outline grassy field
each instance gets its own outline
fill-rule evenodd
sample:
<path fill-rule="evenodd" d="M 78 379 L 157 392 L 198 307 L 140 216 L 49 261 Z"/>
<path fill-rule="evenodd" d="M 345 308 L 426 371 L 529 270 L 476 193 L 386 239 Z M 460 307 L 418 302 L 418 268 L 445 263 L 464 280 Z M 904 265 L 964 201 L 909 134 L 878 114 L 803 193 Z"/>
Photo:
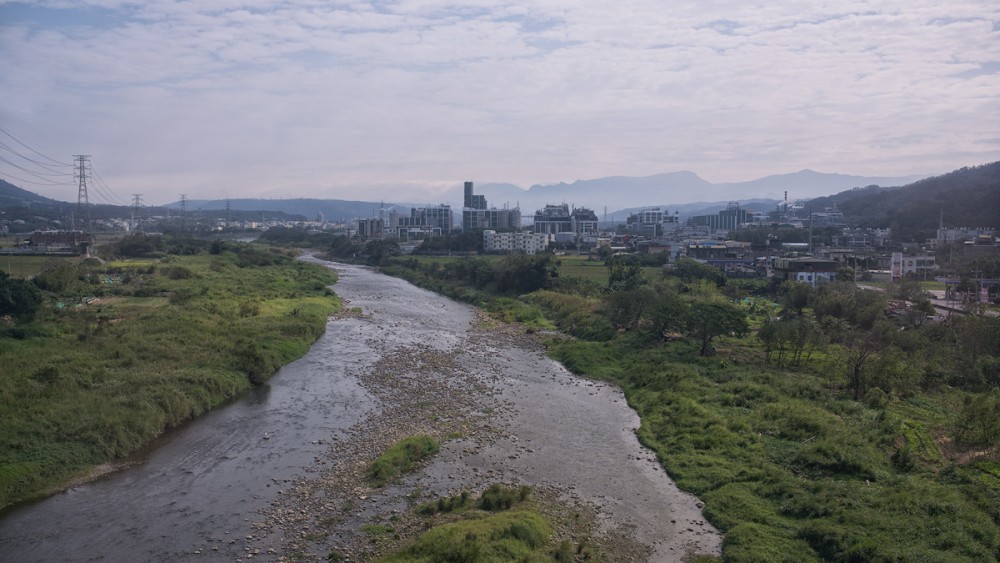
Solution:
<path fill-rule="evenodd" d="M 326 287 L 336 279 L 330 270 L 267 251 L 253 250 L 238 254 L 168 256 L 156 261 L 126 262 L 80 268 L 71 285 L 57 294 L 49 293 L 37 320 L 23 325 L 0 324 L 0 508 L 47 492 L 98 464 L 123 458 L 161 433 L 226 402 L 273 374 L 280 366 L 302 355 L 324 330 L 327 317 L 340 303 Z"/>
<path fill-rule="evenodd" d="M 46 268 L 51 267 L 56 264 L 65 263 L 73 265 L 79 264 L 83 259 L 79 257 L 39 256 L 0 255 L 0 271 L 5 272 L 12 277 L 25 279 L 33 277 Z"/>

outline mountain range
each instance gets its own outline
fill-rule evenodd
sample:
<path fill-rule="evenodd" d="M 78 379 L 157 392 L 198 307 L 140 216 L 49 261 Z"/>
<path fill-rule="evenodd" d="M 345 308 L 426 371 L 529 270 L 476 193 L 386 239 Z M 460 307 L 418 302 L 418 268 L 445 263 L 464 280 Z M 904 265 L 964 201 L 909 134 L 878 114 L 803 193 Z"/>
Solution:
<path fill-rule="evenodd" d="M 512 184 L 485 184 L 475 187 L 476 193 L 484 195 L 491 206 L 502 207 L 519 205 L 524 216 L 547 204 L 564 203 L 594 209 L 600 216 L 605 208 L 617 216 L 626 208 L 658 206 L 674 210 L 683 205 L 685 209 L 693 210 L 716 205 L 720 202 L 754 199 L 784 200 L 786 191 L 789 200 L 804 200 L 868 185 L 899 186 L 914 182 L 924 176 L 886 177 L 873 177 L 823 173 L 807 170 L 794 173 L 774 175 L 743 182 L 712 183 L 689 171 L 683 171 L 640 177 L 618 176 L 545 185 L 534 185 L 526 190 Z M 449 196 L 448 200 L 461 202 L 461 188 L 456 188 Z M 712 202 L 705 206 L 699 202 Z"/>
<path fill-rule="evenodd" d="M 490 183 L 474 186 L 474 193 L 484 195 L 491 207 L 520 207 L 523 217 L 529 218 L 546 204 L 567 203 L 577 207 L 590 207 L 602 218 L 607 211 L 609 217 L 621 218 L 634 209 L 659 206 L 684 217 L 692 215 L 713 212 L 725 206 L 727 201 L 740 201 L 743 206 L 766 212 L 787 196 L 791 200 L 805 200 L 866 186 L 900 186 L 918 180 L 920 176 L 900 177 L 874 177 L 821 173 L 809 170 L 794 173 L 775 175 L 743 182 L 711 183 L 689 170 L 641 177 L 618 176 L 545 185 L 536 184 L 527 189 L 512 184 Z M 411 207 L 436 205 L 443 201 L 457 211 L 462 207 L 463 191 L 461 186 L 456 186 L 435 203 L 372 202 L 309 198 L 269 199 L 250 198 L 205 200 L 188 199 L 185 203 L 188 210 L 219 210 L 229 208 L 235 211 L 282 212 L 314 219 L 321 213 L 326 221 L 348 221 L 356 218 L 378 216 L 381 210 L 395 209 L 407 214 Z M 23 206 L 27 204 L 67 204 L 39 196 L 0 180 L 0 206 Z M 179 201 L 165 206 L 177 210 L 181 205 Z"/>
<path fill-rule="evenodd" d="M 713 183 L 703 179 L 693 172 L 684 171 L 641 177 L 618 176 L 546 185 L 534 185 L 527 189 L 509 183 L 487 183 L 474 186 L 474 193 L 484 195 L 491 207 L 520 207 L 523 216 L 528 217 L 547 204 L 568 203 L 578 207 L 589 207 L 601 216 L 606 208 L 611 216 L 624 216 L 624 209 L 660 206 L 687 216 L 724 205 L 729 201 L 758 201 L 760 210 L 769 210 L 788 193 L 789 199 L 808 199 L 858 187 L 876 184 L 882 186 L 898 186 L 917 180 L 923 176 L 891 177 L 871 177 L 821 173 L 809 170 L 795 173 L 775 175 L 745 182 Z M 231 209 L 248 211 L 265 210 L 298 214 L 313 220 L 319 212 L 328 221 L 342 221 L 362 217 L 378 216 L 380 210 L 396 209 L 405 213 L 412 207 L 432 206 L 447 202 L 456 211 L 461 209 L 463 202 L 463 186 L 457 186 L 434 203 L 372 202 L 308 198 L 266 199 L 187 200 L 188 209 L 224 209 L 228 203 Z M 180 202 L 174 202 L 167 207 L 179 208 Z"/>

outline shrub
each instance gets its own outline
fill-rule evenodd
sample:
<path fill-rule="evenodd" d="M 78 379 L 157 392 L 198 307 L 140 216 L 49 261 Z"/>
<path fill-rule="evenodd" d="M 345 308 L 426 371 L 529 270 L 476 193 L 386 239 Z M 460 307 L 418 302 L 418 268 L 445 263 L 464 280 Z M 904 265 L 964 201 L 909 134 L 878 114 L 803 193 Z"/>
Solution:
<path fill-rule="evenodd" d="M 483 492 L 476 505 L 483 510 L 494 511 L 508 510 L 516 504 L 527 499 L 531 492 L 531 487 L 527 486 L 523 486 L 518 488 L 511 488 L 505 487 L 499 484 L 493 484 L 487 490 Z"/>

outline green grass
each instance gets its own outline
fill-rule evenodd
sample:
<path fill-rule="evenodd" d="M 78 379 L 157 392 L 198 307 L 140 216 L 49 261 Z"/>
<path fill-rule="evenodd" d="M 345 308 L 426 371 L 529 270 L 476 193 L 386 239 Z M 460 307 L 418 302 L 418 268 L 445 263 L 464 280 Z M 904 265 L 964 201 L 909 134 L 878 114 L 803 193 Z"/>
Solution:
<path fill-rule="evenodd" d="M 554 561 L 550 553 L 549 541 L 553 532 L 550 524 L 540 514 L 524 511 L 512 511 L 442 525 L 434 528 L 420 536 L 413 545 L 383 559 L 383 563 L 435 563 L 445 561 L 456 561 L 486 563 L 500 563 L 516 561 L 528 563 Z"/>
<path fill-rule="evenodd" d="M 6 255 L 0 254 L 0 270 L 6 273 L 12 277 L 25 279 L 33 277 L 45 269 L 56 264 L 65 263 L 76 265 L 82 261 L 82 257 L 74 256 L 28 256 Z"/>
<path fill-rule="evenodd" d="M 119 276 L 112 283 L 79 281 L 64 294 L 49 294 L 37 319 L 28 325 L 0 327 L 0 507 L 42 495 L 93 466 L 126 457 L 160 434 L 233 399 L 253 384 L 267 379 L 282 365 L 304 354 L 325 328 L 327 317 L 340 303 L 325 287 L 336 280 L 328 269 L 282 257 L 265 266 L 238 267 L 235 255 L 228 255 L 170 256 L 155 265 L 155 273 L 136 275 L 126 282 Z M 187 279 L 174 279 L 165 273 L 179 265 L 193 274 Z M 90 294 L 102 299 L 85 306 L 79 299 Z M 250 311 L 240 305 L 249 302 L 258 305 Z"/>
<path fill-rule="evenodd" d="M 725 533 L 724 554 L 728 561 L 891 560 L 994 560 L 1000 552 L 1000 502 L 1000 482 L 987 471 L 962 468 L 945 480 L 936 475 L 949 469 L 931 435 L 947 421 L 946 407 L 934 397 L 893 401 L 886 412 L 871 409 L 829 390 L 828 381 L 820 376 L 751 366 L 722 367 L 718 360 L 694 358 L 683 342 L 656 348 L 635 349 L 622 342 L 595 343 L 577 340 L 550 343 L 550 354 L 576 372 L 618 382 L 641 417 L 640 440 L 656 452 L 679 486 L 698 495 L 705 503 L 705 515 Z"/>
<path fill-rule="evenodd" d="M 404 439 L 392 446 L 372 462 L 366 472 L 369 483 L 378 487 L 382 486 L 399 476 L 412 470 L 418 462 L 438 452 L 440 444 L 430 436 L 422 435 L 415 435 Z"/>
<path fill-rule="evenodd" d="M 513 562 L 592 561 L 599 560 L 583 540 L 575 549 L 567 540 L 555 545 L 553 541 L 554 530 L 548 519 L 523 504 L 531 493 L 531 487 L 510 487 L 494 483 L 476 498 L 465 492 L 421 505 L 415 509 L 415 513 L 434 519 L 427 524 L 437 523 L 409 545 L 382 559 L 383 563 L 460 561 L 467 562 Z"/>

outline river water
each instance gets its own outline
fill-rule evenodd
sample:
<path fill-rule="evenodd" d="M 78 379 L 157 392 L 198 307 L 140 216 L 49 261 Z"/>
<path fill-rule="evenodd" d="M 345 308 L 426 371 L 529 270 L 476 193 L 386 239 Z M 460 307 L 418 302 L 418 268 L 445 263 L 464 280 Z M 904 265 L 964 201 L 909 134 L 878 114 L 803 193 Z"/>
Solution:
<path fill-rule="evenodd" d="M 695 498 L 679 492 L 648 451 L 641 447 L 633 434 L 639 420 L 617 388 L 576 378 L 539 352 L 475 329 L 477 318 L 472 308 L 361 267 L 336 264 L 340 280 L 334 289 L 361 314 L 332 317 L 325 333 L 303 358 L 284 367 L 264 386 L 158 441 L 134 467 L 7 513 L 0 522 L 0 561 L 83 561 L 238 560 L 254 553 L 257 560 L 275 560 L 288 550 L 288 540 L 272 521 L 269 535 L 261 533 L 261 523 L 274 518 L 267 510 L 285 501 L 280 494 L 293 492 L 283 483 L 321 481 L 323 469 L 336 461 L 336 446 L 360 446 L 385 430 L 365 425 L 404 398 L 391 398 L 365 378 L 394 355 L 404 358 L 397 377 L 405 379 L 414 354 L 446 354 L 455 361 L 448 369 L 422 370 L 445 388 L 467 389 L 482 381 L 505 407 L 490 423 L 502 431 L 473 449 L 461 438 L 447 444 L 431 463 L 386 492 L 383 507 L 368 508 L 354 519 L 371 517 L 372 510 L 403 511 L 402 495 L 417 488 L 440 494 L 497 481 L 553 487 L 565 498 L 587 503 L 598 510 L 602 528 L 626 530 L 651 548 L 650 561 L 676 561 L 686 552 L 720 553 L 720 535 L 703 521 Z M 315 549 L 322 556 L 333 538 Z M 349 519 L 341 526 L 359 526 Z M 247 544 L 254 534 L 255 550 Z"/>

